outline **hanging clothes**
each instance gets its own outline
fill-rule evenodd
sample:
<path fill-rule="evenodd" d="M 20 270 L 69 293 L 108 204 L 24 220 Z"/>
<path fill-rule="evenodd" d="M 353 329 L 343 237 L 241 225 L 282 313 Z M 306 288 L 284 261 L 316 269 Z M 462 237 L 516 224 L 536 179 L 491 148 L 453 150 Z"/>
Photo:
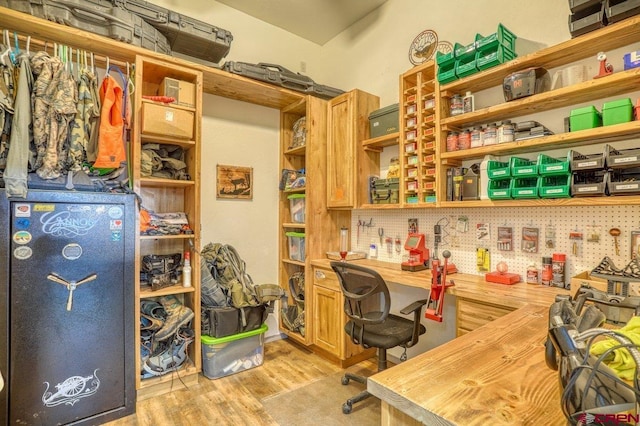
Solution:
<path fill-rule="evenodd" d="M 116 67 L 110 67 L 103 81 L 99 91 L 100 99 L 102 105 L 100 119 L 98 143 L 98 151 L 97 158 L 93 166 L 96 168 L 116 168 L 120 167 L 122 162 L 126 161 L 126 154 L 124 140 L 124 113 L 127 107 L 124 103 L 124 94 L 123 90 L 109 73 L 113 68 L 122 74 Z M 123 78 L 126 88 L 126 80 Z"/>
<path fill-rule="evenodd" d="M 71 133 L 69 143 L 68 170 L 75 171 L 81 170 L 83 162 L 94 162 L 96 158 L 96 145 L 92 146 L 91 141 L 97 142 L 97 136 L 100 113 L 100 104 L 97 87 L 97 79 L 94 73 L 86 67 L 81 70 L 78 86 L 78 99 L 77 112 L 74 120 L 71 124 Z"/>
<path fill-rule="evenodd" d="M 7 197 L 18 197 L 25 198 L 27 194 L 27 177 L 29 165 L 29 147 L 33 140 L 32 125 L 32 114 L 31 93 L 34 82 L 27 53 L 18 56 L 19 73 L 12 125 L 7 163 L 3 177 L 5 184 Z"/>
<path fill-rule="evenodd" d="M 6 161 L 8 153 L 9 143 L 9 139 L 11 131 L 11 124 L 14 112 L 14 107 L 15 91 L 13 74 L 14 72 L 12 65 L 0 64 L 0 169 L 6 168 Z"/>
<path fill-rule="evenodd" d="M 76 114 L 78 97 L 77 86 L 72 76 L 66 69 L 63 62 L 58 57 L 52 57 L 43 50 L 35 54 L 31 60 L 31 66 L 34 74 L 37 78 L 34 85 L 33 98 L 33 105 L 34 141 L 37 151 L 36 166 L 36 173 L 42 179 L 56 179 L 64 172 L 66 164 L 68 139 L 70 124 Z"/>

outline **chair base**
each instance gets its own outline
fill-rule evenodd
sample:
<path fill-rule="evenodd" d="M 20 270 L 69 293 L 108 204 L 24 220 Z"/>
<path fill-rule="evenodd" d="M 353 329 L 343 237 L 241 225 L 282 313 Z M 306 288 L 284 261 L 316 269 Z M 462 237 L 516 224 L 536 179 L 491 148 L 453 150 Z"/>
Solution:
<path fill-rule="evenodd" d="M 349 414 L 352 412 L 353 404 L 359 402 L 368 398 L 372 396 L 369 392 L 365 390 L 353 397 L 348 399 L 342 406 L 342 412 L 345 414 Z M 352 380 L 366 385 L 367 381 L 367 377 L 360 376 L 353 374 L 349 373 L 345 373 L 341 381 L 342 385 L 348 385 L 351 379 Z"/>

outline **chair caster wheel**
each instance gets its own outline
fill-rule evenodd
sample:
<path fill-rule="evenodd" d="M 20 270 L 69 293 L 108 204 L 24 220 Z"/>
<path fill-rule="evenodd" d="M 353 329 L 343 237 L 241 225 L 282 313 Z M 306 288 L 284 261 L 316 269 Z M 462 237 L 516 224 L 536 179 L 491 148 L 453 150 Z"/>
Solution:
<path fill-rule="evenodd" d="M 341 380 L 342 385 L 348 385 L 350 381 L 350 379 L 346 377 L 342 377 Z"/>
<path fill-rule="evenodd" d="M 343 414 L 350 414 L 352 411 L 352 405 L 348 403 L 344 403 L 342 407 L 342 410 Z"/>
<path fill-rule="evenodd" d="M 400 356 L 400 360 L 403 362 L 407 360 L 407 356 L 406 352 L 404 353 Z"/>

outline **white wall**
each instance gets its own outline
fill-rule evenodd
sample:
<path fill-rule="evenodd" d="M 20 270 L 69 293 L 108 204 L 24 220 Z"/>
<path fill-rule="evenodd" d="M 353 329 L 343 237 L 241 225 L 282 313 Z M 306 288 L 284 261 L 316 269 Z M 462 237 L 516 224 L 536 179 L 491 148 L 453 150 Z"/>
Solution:
<path fill-rule="evenodd" d="M 219 242 L 232 245 L 247 264 L 247 271 L 255 283 L 277 283 L 278 269 L 277 254 L 278 228 L 279 132 L 279 111 L 255 105 L 210 95 L 204 95 L 203 102 L 201 175 L 202 181 L 201 199 L 202 245 Z M 216 168 L 217 164 L 253 167 L 253 196 L 252 200 L 216 199 Z M 277 319 L 270 315 L 267 336 L 279 334 Z"/>

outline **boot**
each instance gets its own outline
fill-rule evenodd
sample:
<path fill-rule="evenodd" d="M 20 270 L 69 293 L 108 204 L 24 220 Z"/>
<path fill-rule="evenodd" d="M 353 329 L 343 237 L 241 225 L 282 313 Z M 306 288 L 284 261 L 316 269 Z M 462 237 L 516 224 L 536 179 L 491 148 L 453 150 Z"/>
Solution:
<path fill-rule="evenodd" d="M 163 375 L 169 372 L 178 370 L 182 365 L 188 356 L 188 346 L 194 339 L 195 334 L 193 330 L 189 328 L 181 328 L 175 336 L 171 344 L 162 352 L 157 355 L 151 357 L 146 360 L 143 366 L 143 378 Z"/>
<path fill-rule="evenodd" d="M 166 319 L 162 327 L 156 332 L 155 339 L 157 341 L 163 341 L 175 335 L 179 328 L 189 323 L 194 317 L 193 311 L 181 304 L 174 294 L 160 297 L 160 302 L 167 314 Z"/>

